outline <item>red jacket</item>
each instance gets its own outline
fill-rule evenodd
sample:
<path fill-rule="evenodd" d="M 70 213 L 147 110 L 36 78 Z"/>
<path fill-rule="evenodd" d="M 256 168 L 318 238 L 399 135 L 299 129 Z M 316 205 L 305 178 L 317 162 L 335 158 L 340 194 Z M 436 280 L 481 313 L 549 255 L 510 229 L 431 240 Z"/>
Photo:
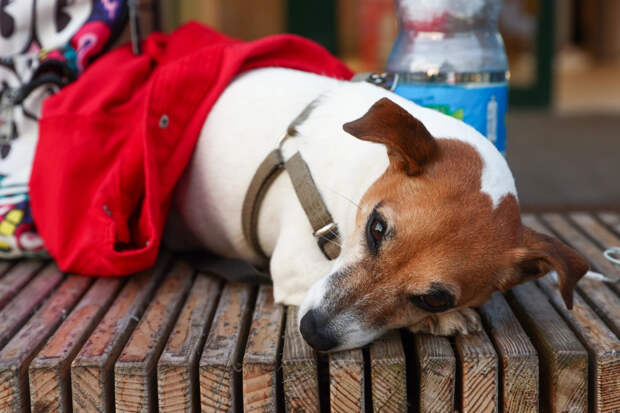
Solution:
<path fill-rule="evenodd" d="M 63 271 L 102 276 L 126 275 L 152 266 L 157 256 L 174 186 L 190 158 L 201 129 L 212 106 L 234 76 L 251 69 L 269 66 L 287 67 L 347 79 L 352 76 L 351 71 L 319 45 L 295 35 L 275 35 L 251 42 L 242 42 L 224 36 L 196 23 L 185 25 L 169 36 L 157 33 L 146 38 L 141 56 L 132 55 L 130 47 L 126 46 L 105 55 L 89 68 L 79 80 L 45 101 L 40 125 L 40 134 L 30 182 L 31 206 L 36 225 L 48 250 Z"/>

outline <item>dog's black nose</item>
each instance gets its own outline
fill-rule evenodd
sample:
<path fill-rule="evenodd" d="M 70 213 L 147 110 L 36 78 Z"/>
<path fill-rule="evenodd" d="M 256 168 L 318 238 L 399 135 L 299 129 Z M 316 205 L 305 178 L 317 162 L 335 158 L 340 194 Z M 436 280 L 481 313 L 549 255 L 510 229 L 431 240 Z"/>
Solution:
<path fill-rule="evenodd" d="M 334 348 L 338 345 L 338 341 L 325 330 L 328 323 L 328 318 L 324 313 L 314 310 L 309 310 L 302 318 L 300 322 L 300 331 L 305 340 L 315 349 L 319 351 L 327 351 Z"/>

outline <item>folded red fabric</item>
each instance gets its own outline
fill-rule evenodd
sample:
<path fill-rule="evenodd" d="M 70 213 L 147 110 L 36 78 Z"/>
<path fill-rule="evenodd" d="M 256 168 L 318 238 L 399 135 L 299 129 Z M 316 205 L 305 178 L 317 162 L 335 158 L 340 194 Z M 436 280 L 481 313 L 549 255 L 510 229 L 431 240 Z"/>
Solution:
<path fill-rule="evenodd" d="M 212 106 L 233 77 L 250 69 L 272 66 L 291 68 L 346 79 L 352 77 L 352 71 L 315 42 L 293 35 L 276 35 L 250 42 L 237 41 L 199 24 L 189 22 L 170 35 L 154 33 L 145 40 L 142 55 L 134 56 L 129 45 L 104 55 L 85 72 L 81 78 L 44 102 L 38 143 L 30 183 L 31 205 L 35 223 L 47 249 L 63 271 L 89 275 L 110 276 L 126 275 L 153 266 L 157 256 L 174 186 L 190 158 L 201 129 Z"/>

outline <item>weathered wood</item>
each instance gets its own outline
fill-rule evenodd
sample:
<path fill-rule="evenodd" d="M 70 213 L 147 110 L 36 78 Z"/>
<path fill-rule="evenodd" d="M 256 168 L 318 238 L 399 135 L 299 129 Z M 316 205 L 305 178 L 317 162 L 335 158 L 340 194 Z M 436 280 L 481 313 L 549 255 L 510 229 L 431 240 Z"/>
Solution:
<path fill-rule="evenodd" d="M 357 349 L 336 352 L 328 354 L 329 364 L 330 406 L 332 412 L 356 413 L 365 411 L 364 404 L 364 361 L 362 350 Z"/>
<path fill-rule="evenodd" d="M 602 319 L 606 322 L 609 328 L 618 336 L 620 336 L 620 300 L 616 292 L 612 290 L 613 285 L 609 285 L 603 282 L 595 280 L 582 278 L 577 285 L 577 290 L 581 292 L 582 296 Z"/>
<path fill-rule="evenodd" d="M 576 334 L 589 351 L 589 377 L 593 394 L 589 395 L 594 412 L 620 412 L 620 342 L 615 335 L 595 313 L 582 298 L 579 293 L 575 293 L 572 312 L 566 309 L 554 281 L 547 276 L 536 281 L 550 299 L 555 308 L 572 327 Z"/>
<path fill-rule="evenodd" d="M 71 372 L 72 400 L 74 412 L 114 412 L 113 375 L 113 367 L 116 359 L 137 324 L 167 268 L 170 256 L 164 252 L 160 257 L 155 268 L 131 276 L 101 321 L 86 342 L 72 363 Z"/>
<path fill-rule="evenodd" d="M 159 407 L 160 412 L 168 412 L 181 411 L 186 412 L 199 410 L 199 399 L 197 366 L 200 353 L 204 345 L 216 307 L 221 287 L 219 280 L 200 272 L 195 279 L 185 304 L 169 337 L 158 363 L 157 372 Z"/>
<path fill-rule="evenodd" d="M 41 303 L 63 279 L 63 275 L 58 269 L 55 264 L 49 264 L 24 288 L 6 305 L 0 313 L 0 348 L 2 348 L 15 334 L 27 319 Z"/>
<path fill-rule="evenodd" d="M 538 412 L 539 366 L 537 352 L 504 298 L 500 293 L 496 291 L 491 298 L 480 307 L 480 312 L 501 359 L 500 379 L 502 384 L 500 398 L 504 411 L 509 412 Z"/>
<path fill-rule="evenodd" d="M 118 406 L 118 410 L 198 411 L 200 402 L 204 411 L 233 411 L 243 406 L 244 411 L 276 411 L 285 403 L 286 411 L 320 411 L 319 399 L 336 411 L 363 411 L 369 396 L 375 412 L 396 412 L 420 407 L 422 411 L 518 411 L 565 411 L 620 412 L 620 342 L 618 338 L 620 300 L 612 285 L 585 279 L 577 285 L 574 310 L 567 312 L 551 278 L 515 287 L 507 296 L 515 315 L 507 316 L 487 302 L 480 310 L 488 332 L 456 337 L 452 346 L 443 338 L 420 336 L 413 338 L 411 357 L 419 363 L 419 381 L 414 374 L 408 390 L 404 350 L 398 333 L 393 333 L 369 345 L 369 376 L 364 376 L 362 350 L 325 355 L 317 364 L 317 355 L 299 335 L 294 307 L 288 310 L 274 304 L 270 286 L 261 286 L 251 318 L 253 287 L 246 286 L 251 300 L 236 307 L 248 313 L 241 315 L 227 309 L 220 311 L 225 321 L 215 321 L 220 282 L 198 274 L 183 297 L 169 300 L 179 305 L 168 318 L 145 316 L 140 323 L 150 324 L 136 346 L 135 357 L 141 357 L 142 368 L 125 378 L 126 384 L 137 385 L 119 397 L 125 401 L 132 392 L 134 405 Z M 19 261 L 4 273 L 0 263 L 0 336 L 7 344 L 0 352 L 0 410 L 69 411 L 68 396 L 72 394 L 74 411 L 114 411 L 114 364 L 125 344 L 141 327 L 131 335 L 165 274 L 145 277 L 138 287 L 131 277 L 114 301 L 119 285 L 110 293 L 95 293 L 101 283 L 114 281 L 102 279 L 72 298 L 74 307 L 64 322 L 62 310 L 54 323 L 42 325 L 40 313 L 49 306 L 71 277 L 64 278 L 54 266 L 41 261 Z M 604 223 L 588 214 L 574 213 L 567 217 L 549 213 L 540 218 L 524 215 L 524 223 L 541 232 L 553 233 L 583 253 L 601 273 L 603 248 L 620 242 L 620 234 L 614 233 L 614 222 L 620 230 L 620 218 L 614 214 Z M 407 406 L 407 392 L 420 384 L 419 406 Z M 212 333 L 215 344 L 210 361 L 202 363 Z M 2 363 L 10 348 L 17 355 L 8 369 Z M 87 342 L 74 359 L 69 381 L 67 366 L 86 338 Z M 327 359 L 330 377 L 328 395 L 326 375 L 317 376 L 326 372 Z M 37 335 L 32 342 L 26 342 L 25 331 Z M 425 340 L 438 340 L 446 346 L 421 343 Z M 2 324 L 14 330 L 11 334 L 3 331 Z M 288 320 L 282 339 L 283 319 Z M 202 382 L 211 383 L 206 393 Z M 222 326 L 218 333 L 214 333 L 216 323 Z M 21 334 L 20 345 L 12 342 Z M 505 301 L 499 305 L 510 312 Z M 126 292 L 133 282 L 134 292 Z M 84 353 L 88 362 L 79 361 Z M 372 393 L 364 398 L 366 388 Z"/>
<path fill-rule="evenodd" d="M 21 260 L 0 278 L 0 310 L 29 282 L 42 267 L 46 262 L 39 260 Z M 0 272 L 5 273 L 3 272 L 10 267 L 6 265 L 2 265 Z M 7 264 L 7 262 L 0 261 L 0 264 Z"/>
<path fill-rule="evenodd" d="M 620 247 L 620 235 L 613 232 L 589 214 L 583 213 L 575 213 L 570 216 L 601 248 L 601 253 L 591 258 L 594 265 L 611 278 L 616 280 L 620 280 L 620 266 L 612 263 L 603 256 L 602 251 L 610 247 Z M 620 296 L 620 282 L 606 284 Z"/>
<path fill-rule="evenodd" d="M 620 335 L 620 307 L 619 300 L 615 292 L 610 289 L 605 283 L 594 280 L 582 278 L 577 285 L 577 289 L 582 293 L 582 298 L 586 300 L 601 318 L 607 323 L 610 328 L 616 335 Z M 559 236 L 572 247 L 577 249 L 589 262 L 595 265 L 595 269 L 602 271 L 615 276 L 620 276 L 617 272 L 612 273 L 609 271 L 616 271 L 608 261 L 603 258 L 602 250 L 579 232 L 567 221 L 559 215 L 555 214 L 545 214 L 544 219 Z M 530 218 L 530 221 L 536 230 L 552 235 L 541 223 L 534 218 Z"/>
<path fill-rule="evenodd" d="M 599 271 L 614 277 L 620 277 L 620 271 L 609 261 L 605 259 L 602 253 L 602 249 L 582 234 L 562 216 L 558 214 L 543 214 L 543 220 L 549 224 L 552 229 L 558 233 L 561 238 L 574 248 L 578 250 L 586 259 L 596 267 Z"/>
<path fill-rule="evenodd" d="M 406 370 L 405 355 L 401 338 L 398 331 L 392 331 L 371 343 L 369 349 L 371 369 L 371 388 L 374 413 L 390 413 L 407 412 Z"/>
<path fill-rule="evenodd" d="M 0 279 L 5 275 L 10 268 L 17 262 L 22 262 L 20 261 L 7 260 L 3 260 L 1 261 L 0 262 Z M 28 261 L 28 259 L 24 259 L 23 261 Z"/>
<path fill-rule="evenodd" d="M 414 338 L 415 347 L 419 365 L 419 393 L 420 402 L 419 411 L 432 413 L 437 412 L 453 412 L 455 407 L 454 404 L 456 369 L 456 359 L 448 339 L 444 337 L 434 336 L 426 334 L 416 334 Z"/>
<path fill-rule="evenodd" d="M 237 283 L 228 283 L 223 289 L 208 337 L 206 341 L 199 365 L 199 381 L 201 410 L 212 412 L 227 412 L 240 411 L 242 407 L 241 386 L 241 363 L 250 316 L 250 312 L 255 293 L 254 288 L 248 285 Z"/>
<path fill-rule="evenodd" d="M 545 411 L 562 413 L 583 412 L 587 410 L 588 404 L 588 358 L 586 350 L 581 344 L 578 339 L 534 283 L 530 282 L 513 288 L 509 295 L 510 301 L 522 324 L 529 334 L 537 348 L 542 366 L 541 386 L 542 398 L 541 403 Z"/>
<path fill-rule="evenodd" d="M 615 231 L 616 234 L 620 234 L 620 214 L 612 212 L 603 212 L 598 214 L 598 216 L 602 222 L 603 222 Z"/>
<path fill-rule="evenodd" d="M 305 342 L 298 328 L 296 307 L 288 307 L 287 314 L 282 361 L 285 403 L 287 412 L 303 413 L 320 412 L 317 357 L 315 351 Z"/>
<path fill-rule="evenodd" d="M 182 262 L 176 262 L 167 275 L 115 363 L 114 372 L 114 386 L 116 411 L 123 412 L 151 412 L 156 410 L 158 406 L 156 376 L 156 364 L 192 283 L 193 271 L 188 265 Z"/>
<path fill-rule="evenodd" d="M 70 364 L 82 345 L 103 315 L 114 298 L 122 283 L 121 278 L 101 278 L 96 281 L 34 359 L 29 368 L 29 373 L 31 412 L 45 412 L 49 411 L 62 412 L 71 412 L 70 381 Z"/>
<path fill-rule="evenodd" d="M 39 349 L 44 345 L 45 341 L 53 332 L 94 280 L 89 277 L 71 276 L 66 279 L 54 293 L 7 344 L 0 353 L 0 412 L 25 412 L 29 411 L 28 382 L 28 365 Z"/>
<path fill-rule="evenodd" d="M 268 286 L 261 286 L 258 293 L 256 304 L 243 360 L 243 402 L 244 412 L 250 412 L 275 411 L 277 406 L 278 354 L 281 347 L 281 337 L 284 313 L 284 307 L 274 303 L 272 287 Z"/>
<path fill-rule="evenodd" d="M 583 212 L 575 212 L 570 214 L 570 218 L 576 223 L 604 249 L 614 246 L 620 246 L 620 236 L 614 233 L 601 223 L 591 214 Z M 619 224 L 619 230 L 620 228 L 620 222 Z"/>
<path fill-rule="evenodd" d="M 491 341 L 486 332 L 482 331 L 474 334 L 455 336 L 455 346 L 460 366 L 461 406 L 455 406 L 463 412 L 490 413 L 499 412 L 498 395 L 498 358 Z"/>
<path fill-rule="evenodd" d="M 595 412 L 609 412 L 620 410 L 620 343 L 617 337 L 583 298 L 579 292 L 574 293 L 573 311 L 569 311 L 565 307 L 557 288 L 557 283 L 548 276 L 539 279 L 537 283 L 550 299 L 555 308 L 572 327 L 574 332 L 589 351 L 589 374 L 590 386 L 593 394 L 588 395 Z M 523 217 L 525 224 L 538 231 L 553 235 L 535 217 L 528 215 Z M 585 281 L 581 280 L 578 286 Z"/>

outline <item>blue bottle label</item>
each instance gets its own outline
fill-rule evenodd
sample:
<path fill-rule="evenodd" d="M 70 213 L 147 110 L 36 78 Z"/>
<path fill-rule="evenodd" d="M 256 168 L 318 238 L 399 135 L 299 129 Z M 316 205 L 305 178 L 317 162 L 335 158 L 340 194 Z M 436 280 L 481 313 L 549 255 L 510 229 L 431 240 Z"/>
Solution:
<path fill-rule="evenodd" d="M 483 84 L 447 85 L 397 84 L 394 92 L 422 106 L 434 109 L 459 119 L 472 126 L 491 141 L 501 153 L 505 155 L 506 139 L 505 117 L 507 109 L 507 103 L 508 87 L 506 82 L 501 83 Z"/>

